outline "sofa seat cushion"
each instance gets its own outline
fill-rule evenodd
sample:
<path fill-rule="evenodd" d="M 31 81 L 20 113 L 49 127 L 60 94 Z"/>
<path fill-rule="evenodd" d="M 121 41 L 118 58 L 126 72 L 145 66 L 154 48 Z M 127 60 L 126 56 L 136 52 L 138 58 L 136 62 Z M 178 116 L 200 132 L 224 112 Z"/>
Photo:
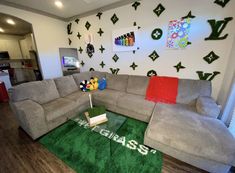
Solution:
<path fill-rule="evenodd" d="M 122 92 L 116 90 L 106 89 L 101 91 L 99 90 L 92 93 L 92 97 L 95 101 L 96 102 L 100 102 L 102 104 L 114 105 L 115 107 L 117 104 L 118 98 L 123 96 L 126 93 Z"/>
<path fill-rule="evenodd" d="M 195 105 L 196 103 L 196 99 L 200 96 L 211 96 L 211 81 L 203 80 L 184 79 L 179 79 L 178 84 L 178 93 L 176 102 L 182 104 L 186 104 Z"/>
<path fill-rule="evenodd" d="M 86 92 L 79 91 L 75 92 L 71 94 L 64 97 L 65 98 L 67 99 L 75 102 L 77 106 L 83 105 L 89 103 L 89 93 L 87 92 Z"/>
<path fill-rule="evenodd" d="M 72 111 L 74 111 L 75 108 L 76 110 L 76 105 L 73 101 L 63 98 L 58 98 L 60 99 L 56 99 L 48 103 L 42 105 L 46 118 L 47 121 L 50 121 L 62 116 L 64 116 Z"/>
<path fill-rule="evenodd" d="M 128 75 L 119 75 L 111 74 L 107 73 L 106 76 L 107 84 L 107 88 L 110 89 L 114 90 L 121 91 L 125 92 L 126 90 L 127 85 L 128 81 Z"/>
<path fill-rule="evenodd" d="M 74 76 L 65 76 L 61 77 L 54 79 L 56 86 L 61 97 L 63 97 L 72 93 L 76 91 L 78 91 L 78 87 L 73 77 Z"/>
<path fill-rule="evenodd" d="M 54 80 L 50 79 L 47 80 L 37 81 L 36 81 L 25 83 L 13 87 L 12 92 L 12 101 L 15 102 L 30 99 L 28 100 L 32 100 L 40 104 L 43 104 L 51 101 L 60 97 L 55 84 Z"/>
<path fill-rule="evenodd" d="M 72 75 L 78 87 L 79 86 L 80 86 L 81 81 L 86 80 L 90 80 L 91 76 L 91 72 L 83 72 L 81 73 L 76 73 Z"/>
<path fill-rule="evenodd" d="M 135 112 L 144 116 L 146 116 L 150 117 L 152 114 L 155 104 L 156 103 L 145 100 L 145 97 L 143 96 L 131 94 L 125 94 L 125 95 L 119 98 L 117 104 L 118 107 L 124 109 Z"/>
<path fill-rule="evenodd" d="M 145 76 L 140 76 L 130 75 L 128 79 L 127 89 L 127 93 L 140 95 L 144 96 L 146 95 L 146 91 L 149 83 L 149 77 Z"/>
<path fill-rule="evenodd" d="M 155 108 L 151 119 L 146 131 L 145 136 L 153 142 L 155 141 L 183 152 L 204 158 L 226 164 L 231 164 L 235 157 L 235 140 L 226 127 L 220 120 L 201 116 L 199 114 L 195 113 L 193 109 L 188 106 L 180 105 L 179 104 L 173 105 L 161 104 L 157 104 Z"/>

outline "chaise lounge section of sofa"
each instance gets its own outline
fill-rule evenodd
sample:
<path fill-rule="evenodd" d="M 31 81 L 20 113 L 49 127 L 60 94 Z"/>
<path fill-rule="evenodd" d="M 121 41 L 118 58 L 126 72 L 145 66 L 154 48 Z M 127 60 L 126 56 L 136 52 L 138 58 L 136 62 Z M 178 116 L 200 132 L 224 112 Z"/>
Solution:
<path fill-rule="evenodd" d="M 217 119 L 220 111 L 214 100 L 211 97 L 211 83 L 207 81 L 184 79 L 179 79 L 178 92 L 176 104 L 170 104 L 156 103 L 145 100 L 145 95 L 150 77 L 129 75 L 115 75 L 104 72 L 85 72 L 68 76 L 52 79 L 21 84 L 12 89 L 10 105 L 19 122 L 20 125 L 34 140 L 65 122 L 69 117 L 73 117 L 78 113 L 83 111 L 89 107 L 89 100 L 88 93 L 80 91 L 79 87 L 81 80 L 89 80 L 91 77 L 106 78 L 108 87 L 104 90 L 91 91 L 94 105 L 104 105 L 107 109 L 141 121 L 147 122 L 148 126 L 145 133 L 144 144 L 156 149 L 185 162 L 210 172 L 218 173 L 227 172 L 232 165 L 235 165 L 235 140 L 226 127 L 221 121 Z"/>

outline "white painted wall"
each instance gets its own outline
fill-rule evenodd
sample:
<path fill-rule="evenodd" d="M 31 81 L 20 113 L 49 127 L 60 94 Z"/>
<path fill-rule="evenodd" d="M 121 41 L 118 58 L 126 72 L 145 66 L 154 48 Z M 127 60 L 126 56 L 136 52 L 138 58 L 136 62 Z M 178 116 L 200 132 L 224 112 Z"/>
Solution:
<path fill-rule="evenodd" d="M 59 47 L 66 47 L 67 45 L 66 27 L 66 23 L 49 17 L 30 12 L 3 5 L 0 5 L 0 12 L 18 17 L 32 24 L 34 32 L 36 43 L 37 48 L 39 55 L 39 59 L 43 77 L 44 79 L 57 77 L 62 76 L 61 64 L 60 62 L 59 51 Z"/>
<path fill-rule="evenodd" d="M 235 18 L 228 24 L 223 33 L 229 33 L 227 40 L 215 41 L 204 41 L 204 38 L 209 36 L 211 29 L 207 21 L 209 19 L 213 19 L 220 20 L 230 16 L 235 17 L 234 8 L 235 10 L 235 1 L 230 1 L 224 9 L 211 1 L 199 0 L 195 1 L 191 0 L 166 0 L 142 0 L 136 12 L 131 4 L 104 12 L 100 21 L 96 15 L 96 14 L 80 19 L 79 24 L 72 21 L 73 25 L 72 27 L 73 35 L 70 37 L 72 41 L 71 47 L 79 48 L 81 46 L 84 50 L 82 54 L 79 53 L 79 59 L 85 61 L 85 66 L 81 68 L 81 71 L 88 71 L 91 67 L 97 70 L 110 72 L 109 68 L 120 68 L 120 74 L 130 74 L 145 75 L 151 68 L 157 71 L 158 75 L 175 76 L 182 78 L 198 79 L 197 71 L 211 72 L 216 71 L 222 72 L 212 81 L 213 89 L 213 97 L 217 98 L 225 73 L 226 64 L 227 65 L 233 39 L 232 35 L 234 34 L 235 28 Z M 169 21 L 175 19 L 179 19 L 187 14 L 191 10 L 196 17 L 192 22 L 189 39 L 193 44 L 182 50 L 170 50 L 166 48 L 166 44 L 168 24 Z M 116 52 L 120 59 L 116 64 L 112 59 L 113 55 L 116 53 L 112 51 L 111 35 L 113 30 L 133 26 L 133 21 L 136 21 L 138 26 L 142 26 L 139 32 L 141 42 L 140 49 L 135 55 L 131 52 Z M 95 55 L 90 59 L 85 52 L 85 45 L 84 36 L 89 33 L 93 33 L 94 37 Z M 203 60 L 203 57 L 213 50 L 221 58 L 209 64 Z M 152 30 L 156 28 L 161 28 L 163 31 L 163 37 L 159 40 L 152 40 L 151 35 Z M 153 13 L 153 9 L 161 2 L 166 9 L 159 18 Z M 155 49 L 160 56 L 154 63 L 148 56 Z M 181 61 L 186 68 L 177 73 L 175 67 L 172 67 Z M 119 20 L 114 26 L 110 19 L 115 12 L 119 19 Z M 134 71 L 129 67 L 133 61 L 138 65 L 137 69 Z M 90 22 L 91 26 L 89 31 L 86 30 L 85 25 L 86 21 Z M 106 49 L 102 55 L 99 50 L 101 43 Z M 101 38 L 97 33 L 100 27 L 104 32 Z M 82 36 L 80 41 L 76 36 L 78 31 L 80 32 Z M 100 65 L 102 60 L 107 65 L 102 69 Z"/>
<path fill-rule="evenodd" d="M 231 118 L 229 113 L 231 112 L 232 105 L 234 105 L 233 100 L 234 102 L 234 99 L 232 93 L 232 86 L 234 86 L 235 80 L 235 37 L 233 43 L 233 45 L 230 54 L 229 59 L 227 63 L 225 74 L 221 87 L 218 98 L 218 103 L 221 104 L 224 109 L 223 113 L 221 114 L 222 118 L 222 120 L 228 124 L 230 122 Z"/>

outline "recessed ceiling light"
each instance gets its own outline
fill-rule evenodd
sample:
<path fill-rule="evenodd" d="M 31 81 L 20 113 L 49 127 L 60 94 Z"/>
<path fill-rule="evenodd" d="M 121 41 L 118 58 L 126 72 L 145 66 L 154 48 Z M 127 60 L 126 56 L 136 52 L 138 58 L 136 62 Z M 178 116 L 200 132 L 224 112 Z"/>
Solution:
<path fill-rule="evenodd" d="M 0 27 L 0 32 L 4 32 L 4 29 Z"/>
<path fill-rule="evenodd" d="M 6 20 L 8 24 L 15 25 L 15 23 L 12 19 L 8 19 Z"/>
<path fill-rule="evenodd" d="M 55 1 L 55 5 L 59 8 L 62 8 L 63 7 L 63 3 L 60 1 Z"/>

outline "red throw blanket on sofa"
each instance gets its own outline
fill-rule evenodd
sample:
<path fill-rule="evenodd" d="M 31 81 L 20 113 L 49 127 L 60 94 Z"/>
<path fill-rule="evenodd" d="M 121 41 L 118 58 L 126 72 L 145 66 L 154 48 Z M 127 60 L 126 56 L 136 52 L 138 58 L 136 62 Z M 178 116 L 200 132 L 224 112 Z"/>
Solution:
<path fill-rule="evenodd" d="M 161 102 L 165 103 L 174 104 L 176 103 L 176 99 L 178 92 L 178 78 L 172 77 L 166 77 L 154 76 L 150 78 L 148 87 L 146 93 L 146 100 L 152 101 L 155 102 Z"/>

